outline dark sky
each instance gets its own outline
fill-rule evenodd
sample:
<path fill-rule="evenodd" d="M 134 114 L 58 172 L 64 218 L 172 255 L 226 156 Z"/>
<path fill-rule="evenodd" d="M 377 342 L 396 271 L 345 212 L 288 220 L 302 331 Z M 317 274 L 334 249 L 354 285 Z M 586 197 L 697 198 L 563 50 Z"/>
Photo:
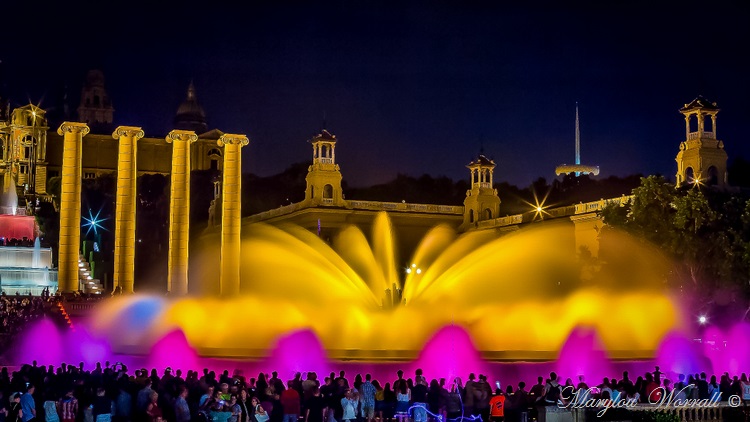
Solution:
<path fill-rule="evenodd" d="M 555 165 L 573 162 L 575 102 L 580 103 L 583 162 L 601 166 L 603 176 L 658 172 L 674 178 L 679 141 L 684 140 L 684 120 L 677 110 L 700 93 L 723 108 L 716 126 L 730 156 L 750 158 L 747 130 L 750 113 L 750 8 L 741 3 L 683 2 L 669 9 L 665 3 L 600 2 L 608 6 L 585 7 L 566 2 L 507 7 L 506 2 L 439 2 L 383 1 L 295 2 L 238 2 L 239 7 L 204 1 L 200 6 L 165 10 L 133 3 L 107 3 L 109 11 L 68 5 L 33 9 L 28 2 L 6 14 L 0 56 L 4 89 L 16 105 L 43 98 L 42 107 L 53 107 L 67 85 L 72 99 L 78 96 L 87 69 L 101 68 L 115 108 L 115 123 L 142 126 L 149 137 L 166 134 L 191 78 L 212 128 L 249 135 L 252 144 L 244 150 L 244 171 L 266 176 L 279 172 L 294 162 L 310 160 L 310 146 L 304 142 L 321 129 L 324 111 L 328 129 L 338 136 L 337 162 L 350 185 L 361 186 L 392 179 L 398 173 L 468 178 L 465 166 L 481 147 L 498 163 L 496 180 L 525 186 L 538 176 L 553 178 Z"/>

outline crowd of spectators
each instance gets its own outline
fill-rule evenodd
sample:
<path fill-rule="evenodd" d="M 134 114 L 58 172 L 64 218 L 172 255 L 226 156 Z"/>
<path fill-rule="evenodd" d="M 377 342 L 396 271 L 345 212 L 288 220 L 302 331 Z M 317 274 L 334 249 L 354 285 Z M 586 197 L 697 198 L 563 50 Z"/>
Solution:
<path fill-rule="evenodd" d="M 0 422 L 191 422 L 365 422 L 412 421 L 478 419 L 485 421 L 510 421 L 533 420 L 537 411 L 547 406 L 555 406 L 573 399 L 575 391 L 593 398 L 624 399 L 642 403 L 659 399 L 653 394 L 676 394 L 678 399 L 725 399 L 734 394 L 741 396 L 750 385 L 745 375 L 732 377 L 724 373 L 718 383 L 714 375 L 709 379 L 706 374 L 680 375 L 674 383 L 666 379 L 658 368 L 633 382 L 626 371 L 619 379 L 607 378 L 595 386 L 589 386 L 581 375 L 575 385 L 570 378 L 563 383 L 554 372 L 545 380 L 542 376 L 527 390 L 524 382 L 501 389 L 498 381 L 493 388 L 485 375 L 470 374 L 465 384 L 459 377 L 448 386 L 443 378 L 428 380 L 419 369 L 413 378 L 405 378 L 402 371 L 397 372 L 395 380 L 382 384 L 368 375 L 356 375 L 351 382 L 344 371 L 319 379 L 316 373 L 296 374 L 292 380 L 283 381 L 276 372 L 247 379 L 240 371 L 217 374 L 204 368 L 202 372 L 166 369 L 160 376 L 155 369 L 138 369 L 131 374 L 126 366 L 107 362 L 88 371 L 83 365 L 39 366 L 34 362 L 11 374 L 5 367 L 0 372 Z"/>
<path fill-rule="evenodd" d="M 8 238 L 0 237 L 0 246 L 14 246 L 33 247 L 35 240 L 30 238 L 24 237 L 20 239 L 16 238 Z"/>
<path fill-rule="evenodd" d="M 50 299 L 46 296 L 16 295 L 6 295 L 4 292 L 0 297 L 0 334 L 11 336 L 21 331 L 28 323 L 37 319 L 43 316 L 45 308 L 44 304 Z"/>

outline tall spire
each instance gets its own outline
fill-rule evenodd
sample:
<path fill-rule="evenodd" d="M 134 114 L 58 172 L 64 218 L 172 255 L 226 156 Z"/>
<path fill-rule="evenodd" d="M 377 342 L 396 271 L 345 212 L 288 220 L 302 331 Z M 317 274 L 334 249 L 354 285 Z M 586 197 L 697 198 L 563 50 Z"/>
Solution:
<path fill-rule="evenodd" d="M 575 133 L 575 163 L 572 165 L 564 164 L 557 166 L 555 171 L 557 176 L 561 175 L 573 173 L 577 176 L 584 174 L 588 174 L 599 175 L 599 166 L 582 165 L 580 155 L 580 130 L 579 113 L 578 102 L 576 102 Z"/>
<path fill-rule="evenodd" d="M 578 101 L 576 101 L 576 165 L 581 165 L 581 129 L 578 123 Z M 578 173 L 575 174 L 578 176 Z"/>
<path fill-rule="evenodd" d="M 187 96 L 187 100 L 196 100 L 195 89 L 194 84 L 192 78 L 191 80 L 188 89 Z"/>

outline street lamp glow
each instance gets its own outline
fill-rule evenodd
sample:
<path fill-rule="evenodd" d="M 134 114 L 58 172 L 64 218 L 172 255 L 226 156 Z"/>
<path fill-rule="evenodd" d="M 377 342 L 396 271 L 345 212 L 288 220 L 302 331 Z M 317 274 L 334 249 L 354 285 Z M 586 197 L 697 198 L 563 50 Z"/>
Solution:
<path fill-rule="evenodd" d="M 416 271 L 417 274 L 421 274 L 422 271 L 419 267 Z"/>
<path fill-rule="evenodd" d="M 412 268 L 407 268 L 406 271 L 407 274 L 410 274 L 412 270 L 410 269 Z"/>
<path fill-rule="evenodd" d="M 705 325 L 707 322 L 707 317 L 705 315 L 701 315 L 700 317 L 699 315 L 698 321 L 701 325 Z"/>

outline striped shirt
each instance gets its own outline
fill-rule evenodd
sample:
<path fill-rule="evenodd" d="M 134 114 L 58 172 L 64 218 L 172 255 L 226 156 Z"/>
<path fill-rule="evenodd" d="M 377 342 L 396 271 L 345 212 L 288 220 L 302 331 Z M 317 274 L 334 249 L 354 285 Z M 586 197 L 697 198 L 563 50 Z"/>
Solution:
<path fill-rule="evenodd" d="M 63 420 L 75 420 L 78 409 L 78 403 L 77 399 L 73 398 L 65 398 L 60 401 L 60 407 L 61 415 Z"/>

